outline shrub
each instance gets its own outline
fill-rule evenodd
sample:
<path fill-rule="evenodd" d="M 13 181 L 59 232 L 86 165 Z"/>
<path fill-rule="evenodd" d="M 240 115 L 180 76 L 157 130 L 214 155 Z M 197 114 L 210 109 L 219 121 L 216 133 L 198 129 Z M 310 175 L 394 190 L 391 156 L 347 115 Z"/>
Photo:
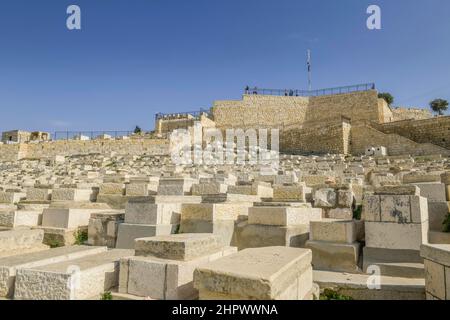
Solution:
<path fill-rule="evenodd" d="M 324 291 L 320 296 L 320 300 L 353 300 L 353 298 L 349 296 L 342 295 L 335 291 L 330 289 L 324 289 Z"/>
<path fill-rule="evenodd" d="M 440 115 L 443 115 L 444 111 L 446 111 L 448 108 L 449 102 L 443 99 L 436 99 L 431 102 L 430 103 L 430 107 L 432 110 Z"/>
<path fill-rule="evenodd" d="M 85 230 L 78 230 L 75 235 L 75 245 L 83 245 L 88 239 L 88 232 Z"/>
<path fill-rule="evenodd" d="M 112 300 L 112 293 L 108 291 L 103 293 L 100 296 L 100 300 Z"/>
<path fill-rule="evenodd" d="M 389 106 L 393 104 L 394 100 L 394 97 L 389 93 L 379 93 L 378 96 L 378 98 L 384 99 Z"/>

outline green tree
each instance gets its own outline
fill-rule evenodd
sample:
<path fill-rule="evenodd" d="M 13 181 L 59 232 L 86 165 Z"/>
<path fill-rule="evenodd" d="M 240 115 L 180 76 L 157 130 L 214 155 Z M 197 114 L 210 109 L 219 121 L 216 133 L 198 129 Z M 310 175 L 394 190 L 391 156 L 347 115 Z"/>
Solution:
<path fill-rule="evenodd" d="M 142 133 L 142 129 L 138 126 L 136 126 L 134 130 L 134 133 L 137 134 L 141 134 Z"/>
<path fill-rule="evenodd" d="M 378 96 L 378 98 L 380 98 L 384 99 L 389 106 L 391 106 L 392 105 L 394 101 L 394 97 L 389 93 L 379 93 Z"/>
<path fill-rule="evenodd" d="M 444 113 L 448 108 L 449 102 L 443 99 L 436 99 L 431 102 L 430 103 L 430 107 L 433 111 L 438 113 L 439 115 L 443 115 Z"/>

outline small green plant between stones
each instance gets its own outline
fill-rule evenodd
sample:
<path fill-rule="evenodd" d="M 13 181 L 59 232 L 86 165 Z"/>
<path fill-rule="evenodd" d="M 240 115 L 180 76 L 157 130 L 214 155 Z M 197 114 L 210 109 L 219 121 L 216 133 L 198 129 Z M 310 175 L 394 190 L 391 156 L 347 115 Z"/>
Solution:
<path fill-rule="evenodd" d="M 353 298 L 352 297 L 340 294 L 337 292 L 333 290 L 329 289 L 324 289 L 323 293 L 320 294 L 320 300 L 353 300 Z"/>
<path fill-rule="evenodd" d="M 88 232 L 85 230 L 78 230 L 75 235 L 75 245 L 83 245 L 88 239 Z"/>
<path fill-rule="evenodd" d="M 112 293 L 108 291 L 105 292 L 101 294 L 100 295 L 100 300 L 112 300 L 113 296 L 112 298 Z"/>
<path fill-rule="evenodd" d="M 47 240 L 47 245 L 49 245 L 51 249 L 61 247 L 65 245 L 56 239 L 49 239 L 51 240 Z"/>
<path fill-rule="evenodd" d="M 353 210 L 353 219 L 357 220 L 361 220 L 362 210 L 362 205 L 358 205 L 360 206 L 356 206 Z"/>
<path fill-rule="evenodd" d="M 450 213 L 448 213 L 443 223 L 443 232 L 448 233 L 450 233 Z"/>

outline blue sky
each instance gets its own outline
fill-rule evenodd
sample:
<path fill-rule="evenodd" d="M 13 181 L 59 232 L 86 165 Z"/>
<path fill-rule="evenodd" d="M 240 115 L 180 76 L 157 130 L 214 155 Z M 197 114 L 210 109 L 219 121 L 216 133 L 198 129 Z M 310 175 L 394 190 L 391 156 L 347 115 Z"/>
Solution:
<path fill-rule="evenodd" d="M 375 82 L 379 90 L 392 92 L 396 99 L 396 105 L 427 106 L 429 101 L 438 97 L 450 100 L 450 0 L 389 0 L 385 1 L 345 0 L 117 0 L 13 0 L 2 0 L 0 6 L 0 131 L 18 128 L 32 130 L 128 130 L 139 124 L 143 129 L 152 129 L 155 112 L 191 111 L 211 106 L 214 100 L 239 99 L 246 84 L 274 88 L 307 88 L 306 49 L 311 48 L 313 63 L 313 89 L 369 82 Z M 372 32 L 366 28 L 366 10 L 369 4 L 378 4 L 382 10 L 382 30 Z M 82 31 L 69 31 L 66 27 L 66 9 L 71 4 L 80 5 L 82 12 Z"/>

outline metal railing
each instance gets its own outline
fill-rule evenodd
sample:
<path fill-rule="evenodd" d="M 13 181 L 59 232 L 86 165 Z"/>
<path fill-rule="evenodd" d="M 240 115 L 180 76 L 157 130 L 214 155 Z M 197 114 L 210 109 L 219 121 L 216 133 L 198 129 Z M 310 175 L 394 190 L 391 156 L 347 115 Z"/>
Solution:
<path fill-rule="evenodd" d="M 264 95 L 287 96 L 293 96 L 306 97 L 328 95 L 348 93 L 355 92 L 371 90 L 375 90 L 375 83 L 368 83 L 364 84 L 361 84 L 346 86 L 337 87 L 314 90 L 305 90 L 283 89 L 263 89 L 256 87 L 251 88 L 247 86 L 244 90 L 245 94 L 252 95 Z"/>
<path fill-rule="evenodd" d="M 210 111 L 211 110 L 207 109 L 200 108 L 200 110 L 194 111 L 173 112 L 171 113 L 156 113 L 155 116 L 155 121 L 160 120 L 158 119 L 171 118 L 175 119 L 178 117 L 183 118 L 181 117 L 186 117 L 189 115 L 193 116 L 195 118 L 201 118 L 199 117 L 203 114 L 207 114 L 209 117 L 210 115 Z"/>
<path fill-rule="evenodd" d="M 52 139 L 55 140 L 91 140 L 111 137 L 109 138 L 114 139 L 125 136 L 131 136 L 133 133 L 133 131 L 57 131 L 53 133 Z"/>

